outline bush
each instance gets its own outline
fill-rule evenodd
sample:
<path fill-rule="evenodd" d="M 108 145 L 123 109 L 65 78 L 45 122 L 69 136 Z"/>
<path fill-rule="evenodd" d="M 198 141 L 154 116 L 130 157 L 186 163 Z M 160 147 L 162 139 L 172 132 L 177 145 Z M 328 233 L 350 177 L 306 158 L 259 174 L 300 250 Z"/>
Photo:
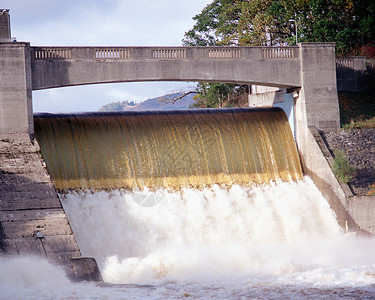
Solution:
<path fill-rule="evenodd" d="M 374 196 L 375 196 L 375 183 L 371 184 L 373 185 L 369 185 L 369 189 L 370 189 L 367 195 Z"/>
<path fill-rule="evenodd" d="M 334 156 L 333 172 L 340 182 L 345 183 L 349 182 L 354 176 L 355 176 L 356 172 L 355 168 L 350 165 L 348 161 L 345 157 L 345 155 L 343 151 L 336 149 L 334 151 Z"/>

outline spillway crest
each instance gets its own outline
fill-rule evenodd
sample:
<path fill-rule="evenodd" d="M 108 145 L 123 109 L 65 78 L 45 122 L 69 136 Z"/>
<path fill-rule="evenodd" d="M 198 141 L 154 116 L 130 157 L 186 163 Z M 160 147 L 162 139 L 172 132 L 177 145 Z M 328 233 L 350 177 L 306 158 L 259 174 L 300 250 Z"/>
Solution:
<path fill-rule="evenodd" d="M 212 109 L 210 110 L 195 110 L 156 112 L 129 112 L 74 114 L 35 114 L 35 134 L 55 186 L 58 190 L 81 189 L 150 188 L 179 188 L 185 186 L 202 187 L 214 184 L 258 184 L 273 181 L 288 181 L 302 179 L 302 171 L 297 151 L 286 116 L 281 109 Z"/>

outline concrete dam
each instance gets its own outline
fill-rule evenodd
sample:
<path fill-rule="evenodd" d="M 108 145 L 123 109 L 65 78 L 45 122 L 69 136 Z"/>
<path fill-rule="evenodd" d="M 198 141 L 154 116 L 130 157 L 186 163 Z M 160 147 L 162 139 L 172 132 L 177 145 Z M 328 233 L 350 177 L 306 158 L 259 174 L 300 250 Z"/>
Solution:
<path fill-rule="evenodd" d="M 337 98 L 335 48 L 334 43 L 302 43 L 292 47 L 36 47 L 24 42 L 10 42 L 9 13 L 1 12 L 0 52 L 0 163 L 1 196 L 0 201 L 0 249 L 7 255 L 39 255 L 62 267 L 73 280 L 94 280 L 115 283 L 141 282 L 147 272 L 154 278 L 174 278 L 182 264 L 173 269 L 160 252 L 172 243 L 173 253 L 184 253 L 175 249 L 196 249 L 208 245 L 214 249 L 228 241 L 241 241 L 241 245 L 264 243 L 267 239 L 283 242 L 315 235 L 334 236 L 344 230 L 374 234 L 374 219 L 360 200 L 348 198 L 322 153 L 324 146 L 319 138 L 319 130 L 337 130 L 340 124 Z M 284 111 L 276 107 L 161 112 L 97 113 L 56 115 L 52 114 L 32 114 L 32 90 L 101 83 L 167 80 L 183 81 L 229 82 L 285 88 L 292 105 L 294 139 Z M 287 212 L 275 202 L 280 196 L 285 203 Z M 117 271 L 125 276 L 113 277 L 112 268 L 126 268 Z M 150 262 L 150 255 L 157 257 L 157 266 Z M 135 275 L 145 264 L 147 271 Z M 302 202 L 309 211 L 300 207 Z"/>

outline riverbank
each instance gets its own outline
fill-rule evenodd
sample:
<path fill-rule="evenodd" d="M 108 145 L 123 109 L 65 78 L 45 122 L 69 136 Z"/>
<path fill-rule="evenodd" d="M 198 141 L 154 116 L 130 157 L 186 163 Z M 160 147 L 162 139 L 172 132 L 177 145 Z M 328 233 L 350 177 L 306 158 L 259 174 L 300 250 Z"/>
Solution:
<path fill-rule="evenodd" d="M 356 168 L 356 175 L 347 183 L 355 195 L 367 195 L 370 190 L 369 186 L 375 182 L 375 128 L 367 128 L 365 129 L 353 129 L 349 131 L 342 130 L 335 132 L 320 132 L 327 145 L 332 155 L 335 149 L 338 149 L 343 151 L 350 164 Z"/>

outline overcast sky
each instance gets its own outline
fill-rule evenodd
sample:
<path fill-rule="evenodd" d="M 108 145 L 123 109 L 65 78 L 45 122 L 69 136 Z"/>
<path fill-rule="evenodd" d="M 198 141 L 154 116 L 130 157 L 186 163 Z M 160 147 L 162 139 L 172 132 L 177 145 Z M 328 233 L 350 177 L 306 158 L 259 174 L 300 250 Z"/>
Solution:
<path fill-rule="evenodd" d="M 12 37 L 16 37 L 18 41 L 25 41 L 30 42 L 32 46 L 181 46 L 184 33 L 190 29 L 194 24 L 192 17 L 201 12 L 206 5 L 213 0 L 59 0 L 1 0 L 1 7 L 10 9 Z M 33 103 L 34 111 L 57 112 L 92 111 L 98 110 L 102 105 L 115 101 L 133 100 L 137 102 L 162 95 L 177 90 L 193 88 L 195 83 L 169 82 L 143 82 L 135 83 L 102 84 L 53 89 L 33 92 Z"/>

